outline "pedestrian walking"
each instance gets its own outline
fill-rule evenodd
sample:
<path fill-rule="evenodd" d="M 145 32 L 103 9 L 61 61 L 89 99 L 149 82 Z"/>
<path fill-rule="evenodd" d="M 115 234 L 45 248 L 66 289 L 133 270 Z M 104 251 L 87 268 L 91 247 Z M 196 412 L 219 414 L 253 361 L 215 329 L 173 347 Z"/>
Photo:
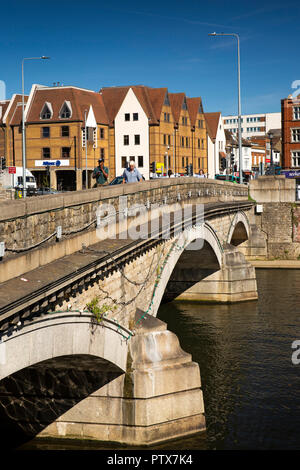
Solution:
<path fill-rule="evenodd" d="M 123 184 L 126 183 L 128 183 L 139 182 L 143 180 L 143 178 L 142 176 L 135 166 L 135 162 L 134 161 L 130 161 L 129 163 L 129 167 L 124 170 L 123 177 Z"/>

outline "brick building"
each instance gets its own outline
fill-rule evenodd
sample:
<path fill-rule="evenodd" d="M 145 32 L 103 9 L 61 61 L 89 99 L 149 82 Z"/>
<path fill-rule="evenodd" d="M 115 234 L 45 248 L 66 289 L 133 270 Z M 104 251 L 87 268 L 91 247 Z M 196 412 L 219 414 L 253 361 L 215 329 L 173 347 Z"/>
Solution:
<path fill-rule="evenodd" d="M 295 99 L 290 95 L 289 97 L 281 100 L 282 126 L 282 163 L 283 169 L 300 169 L 300 94 Z"/>

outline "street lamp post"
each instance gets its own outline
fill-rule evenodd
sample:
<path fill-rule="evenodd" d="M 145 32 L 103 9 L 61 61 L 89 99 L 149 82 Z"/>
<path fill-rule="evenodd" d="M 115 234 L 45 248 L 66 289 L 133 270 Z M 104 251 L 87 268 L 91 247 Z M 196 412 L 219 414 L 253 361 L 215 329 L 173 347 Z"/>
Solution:
<path fill-rule="evenodd" d="M 272 144 L 272 140 L 274 136 L 274 135 L 270 130 L 268 133 L 268 136 L 270 140 L 270 175 L 274 175 L 275 172 L 274 171 L 273 154 Z"/>
<path fill-rule="evenodd" d="M 237 51 L 238 73 L 238 129 L 239 159 L 239 181 L 241 185 L 243 182 L 243 173 L 242 175 L 243 168 L 242 153 L 242 149 L 241 116 L 241 103 L 240 80 L 240 44 L 239 35 L 236 33 L 219 33 L 213 32 L 215 33 L 209 33 L 209 36 L 231 36 L 236 38 L 237 40 Z"/>
<path fill-rule="evenodd" d="M 22 155 L 23 177 L 23 198 L 26 198 L 26 145 L 25 126 L 25 121 L 24 114 L 25 116 L 24 101 L 24 61 L 27 60 L 31 60 L 50 59 L 50 57 L 46 56 L 40 56 L 42 57 L 37 57 L 23 58 L 22 63 Z"/>
<path fill-rule="evenodd" d="M 88 178 L 87 161 L 87 144 L 88 140 L 87 131 L 87 110 L 84 111 L 85 123 L 85 189 L 88 189 Z"/>

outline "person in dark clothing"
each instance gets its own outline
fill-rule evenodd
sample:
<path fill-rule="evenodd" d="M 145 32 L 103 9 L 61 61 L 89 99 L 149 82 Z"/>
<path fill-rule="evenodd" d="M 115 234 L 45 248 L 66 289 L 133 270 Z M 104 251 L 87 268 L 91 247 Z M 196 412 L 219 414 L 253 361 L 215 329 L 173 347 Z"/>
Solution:
<path fill-rule="evenodd" d="M 101 186 L 107 184 L 108 180 L 108 176 L 109 172 L 108 167 L 104 166 L 104 159 L 99 159 L 98 161 L 98 165 L 94 170 L 92 176 L 95 180 L 96 178 L 96 184 L 95 182 L 94 187 Z"/>

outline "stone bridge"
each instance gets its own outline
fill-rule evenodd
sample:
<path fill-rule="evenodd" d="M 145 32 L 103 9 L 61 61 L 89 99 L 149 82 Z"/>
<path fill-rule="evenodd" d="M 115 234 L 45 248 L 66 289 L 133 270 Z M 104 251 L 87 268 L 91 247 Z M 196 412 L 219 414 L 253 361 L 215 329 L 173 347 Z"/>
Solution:
<path fill-rule="evenodd" d="M 246 258 L 263 256 L 266 241 L 253 223 L 253 203 L 248 201 L 247 188 L 228 183 L 190 178 L 176 180 L 156 181 L 113 188 L 98 189 L 57 196 L 47 196 L 26 201 L 8 202 L 1 209 L 1 233 L 7 249 L 1 262 L 0 309 L 0 428 L 8 446 L 36 436 L 93 439 L 137 445 L 145 445 L 194 433 L 206 429 L 199 366 L 180 347 L 179 340 L 157 316 L 161 302 L 177 299 L 207 302 L 233 302 L 257 299 L 255 271 Z M 129 237 L 134 233 L 147 233 L 145 237 Z"/>

